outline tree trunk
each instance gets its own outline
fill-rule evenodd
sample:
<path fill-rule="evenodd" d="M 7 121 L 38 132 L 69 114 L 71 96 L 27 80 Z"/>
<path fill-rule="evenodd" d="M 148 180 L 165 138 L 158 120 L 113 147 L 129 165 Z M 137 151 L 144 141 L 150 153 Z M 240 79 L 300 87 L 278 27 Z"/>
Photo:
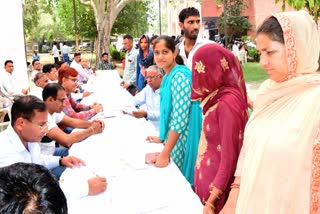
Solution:
<path fill-rule="evenodd" d="M 106 23 L 103 30 L 104 32 L 104 43 L 102 47 L 103 51 L 109 53 L 110 38 L 111 34 L 112 27 L 114 23 L 114 21 L 112 21 L 113 11 L 115 11 L 116 5 L 114 4 L 114 0 L 107 0 L 106 16 L 105 19 L 104 23 Z M 111 56 L 110 54 L 109 56 Z M 109 58 L 110 60 L 110 57 Z"/>
<path fill-rule="evenodd" d="M 224 7 L 224 18 L 223 16 L 224 20 L 224 34 L 225 42 L 224 40 L 225 44 L 225 47 L 227 47 L 229 43 L 228 29 L 227 26 L 227 11 L 226 9 L 228 5 L 227 4 L 227 0 L 225 0 L 223 1 Z"/>
<path fill-rule="evenodd" d="M 111 31 L 116 18 L 121 10 L 130 2 L 135 0 L 80 0 L 81 4 L 92 7 L 94 12 L 95 16 L 97 31 L 97 36 L 95 45 L 96 61 L 96 66 L 100 61 L 100 57 L 103 52 L 109 52 L 110 41 Z"/>
<path fill-rule="evenodd" d="M 100 56 L 101 56 L 104 51 L 103 48 L 105 45 L 105 39 L 104 41 L 105 35 L 105 31 L 103 31 L 102 26 L 98 26 L 97 24 L 97 39 L 95 45 L 96 62 L 98 62 L 95 64 L 98 64 Z"/>

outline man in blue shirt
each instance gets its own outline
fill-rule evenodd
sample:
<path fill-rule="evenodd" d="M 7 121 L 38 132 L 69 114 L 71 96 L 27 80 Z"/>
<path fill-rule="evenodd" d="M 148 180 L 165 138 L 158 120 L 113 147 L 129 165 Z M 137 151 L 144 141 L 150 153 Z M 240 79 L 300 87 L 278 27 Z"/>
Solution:
<path fill-rule="evenodd" d="M 123 79 L 120 85 L 124 88 L 125 88 L 134 96 L 136 93 L 136 88 L 135 84 L 136 78 L 136 68 L 138 51 L 133 47 L 133 37 L 130 35 L 125 35 L 123 38 L 123 44 L 125 51 L 126 49 L 125 65 L 123 73 Z"/>
<path fill-rule="evenodd" d="M 164 75 L 164 71 L 157 66 L 153 65 L 146 69 L 145 76 L 146 81 L 147 79 L 147 86 L 140 91 L 139 93 L 134 96 L 134 105 L 139 107 L 139 109 L 132 111 L 132 115 L 137 118 L 142 118 L 144 117 L 151 122 L 158 132 L 159 127 L 160 113 L 160 86 Z"/>

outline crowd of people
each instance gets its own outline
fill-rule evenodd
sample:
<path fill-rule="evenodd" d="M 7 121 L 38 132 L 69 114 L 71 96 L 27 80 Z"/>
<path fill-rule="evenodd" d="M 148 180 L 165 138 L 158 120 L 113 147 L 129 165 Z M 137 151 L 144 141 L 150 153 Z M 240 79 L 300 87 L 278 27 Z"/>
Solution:
<path fill-rule="evenodd" d="M 234 47 L 232 52 L 218 44 L 200 37 L 200 14 L 197 9 L 190 7 L 182 10 L 179 15 L 179 24 L 184 36 L 177 42 L 170 36 L 154 36 L 142 35 L 139 40 L 138 49 L 134 48 L 132 36 L 128 34 L 123 37 L 123 45 L 126 52 L 124 70 L 120 86 L 134 96 L 132 116 L 138 118 L 144 118 L 153 124 L 159 135 L 148 135 L 145 139 L 151 143 L 163 143 L 163 148 L 161 152 L 148 155 L 146 161 L 158 167 L 166 167 L 171 161 L 175 163 L 203 204 L 203 214 L 221 213 L 225 214 L 276 213 L 320 213 L 320 102 L 320 83 L 319 64 L 320 40 L 317 26 L 310 15 L 303 11 L 281 12 L 268 17 L 257 30 L 256 37 L 257 50 L 260 54 L 260 65 L 270 77 L 260 86 L 253 104 L 253 113 L 249 118 L 248 107 L 252 103 L 248 98 L 241 64 L 237 54 L 239 50 Z M 50 187 L 57 194 L 63 194 L 56 182 L 66 167 L 81 166 L 86 164 L 80 158 L 68 155 L 68 149 L 73 144 L 104 131 L 104 121 L 95 119 L 91 120 L 94 115 L 103 111 L 103 106 L 97 102 L 87 106 L 78 101 L 91 94 L 81 88 L 95 74 L 90 65 L 80 53 L 75 53 L 72 63 L 64 52 L 62 63 L 56 57 L 57 48 L 54 42 L 53 52 L 55 64 L 46 64 L 41 69 L 40 58 L 34 52 L 32 77 L 35 85 L 31 91 L 14 84 L 14 68 L 12 60 L 7 60 L 0 79 L 1 89 L 8 97 L 23 95 L 15 98 L 11 110 L 11 123 L 6 130 L 0 133 L 0 194 L 0 210 L 11 212 L 7 197 L 14 197 L 21 200 L 14 191 L 9 189 L 22 184 L 11 180 L 24 179 L 29 175 L 19 172 L 20 167 L 29 167 L 27 172 L 35 174 L 50 169 L 54 176 L 42 174 L 32 179 L 38 179 L 42 176 L 48 176 L 52 183 Z M 107 178 L 96 176 L 79 185 L 86 186 L 84 195 L 95 195 L 107 189 Z M 116 68 L 109 60 L 109 53 L 103 53 L 96 70 L 111 70 Z M 41 153 L 41 144 L 47 144 L 53 141 L 57 143 L 53 153 L 45 155 Z M 66 212 L 65 198 L 61 197 L 56 203 L 61 205 L 62 213 Z M 18 209 L 37 209 L 36 205 Z M 72 128 L 81 128 L 81 131 L 72 132 Z M 25 166 L 16 162 L 31 163 Z M 7 183 L 8 174 L 13 177 Z"/>

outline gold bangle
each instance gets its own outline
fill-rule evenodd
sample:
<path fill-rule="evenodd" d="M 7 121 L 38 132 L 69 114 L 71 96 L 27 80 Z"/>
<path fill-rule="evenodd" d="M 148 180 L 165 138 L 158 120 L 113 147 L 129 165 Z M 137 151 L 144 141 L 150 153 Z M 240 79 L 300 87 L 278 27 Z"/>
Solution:
<path fill-rule="evenodd" d="M 211 202 L 207 201 L 204 203 L 209 206 L 214 212 L 215 208 L 215 207 Z"/>
<path fill-rule="evenodd" d="M 232 183 L 230 187 L 231 189 L 236 188 L 240 189 L 238 188 L 240 188 L 240 184 L 234 183 Z"/>
<path fill-rule="evenodd" d="M 210 189 L 210 191 L 209 191 L 212 196 L 214 196 L 214 198 L 219 200 L 220 199 L 220 195 L 224 192 L 221 191 L 220 193 L 216 193 L 215 195 L 214 188 L 216 187 L 212 186 Z"/>
<path fill-rule="evenodd" d="M 220 198 L 221 197 L 217 194 L 213 194 L 213 191 L 211 189 L 210 194 L 214 196 L 215 199 L 219 200 Z"/>

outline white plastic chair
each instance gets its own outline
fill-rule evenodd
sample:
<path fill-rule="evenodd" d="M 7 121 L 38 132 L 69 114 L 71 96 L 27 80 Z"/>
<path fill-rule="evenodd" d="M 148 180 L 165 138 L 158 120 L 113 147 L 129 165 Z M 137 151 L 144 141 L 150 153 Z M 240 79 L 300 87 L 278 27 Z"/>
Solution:
<path fill-rule="evenodd" d="M 8 122 L 0 122 L 0 132 L 4 131 L 10 123 L 10 121 L 6 121 Z"/>
<path fill-rule="evenodd" d="M 243 50 L 240 50 L 240 54 L 239 52 L 240 58 L 240 63 L 242 64 L 246 64 L 247 62 L 247 51 Z"/>
<path fill-rule="evenodd" d="M 6 128 L 10 123 L 10 121 L 9 121 L 4 122 L 5 115 L 8 114 L 9 114 L 9 117 L 10 117 L 10 112 L 10 108 L 1 108 L 0 111 L 0 132 L 5 130 Z M 10 118 L 9 119 L 11 120 L 11 118 Z"/>

